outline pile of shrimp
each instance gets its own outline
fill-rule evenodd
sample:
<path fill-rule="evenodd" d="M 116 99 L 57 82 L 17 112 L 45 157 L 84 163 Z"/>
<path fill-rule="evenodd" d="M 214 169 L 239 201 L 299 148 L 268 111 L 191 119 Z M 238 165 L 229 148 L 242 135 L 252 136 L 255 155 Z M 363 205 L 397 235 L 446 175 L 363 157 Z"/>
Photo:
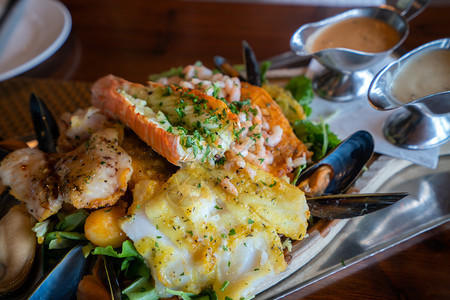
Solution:
<path fill-rule="evenodd" d="M 237 77 L 230 77 L 220 73 L 216 73 L 201 64 L 185 66 L 180 76 L 162 77 L 157 82 L 164 84 L 174 84 L 188 88 L 202 91 L 208 95 L 213 96 L 226 102 L 229 106 L 237 108 L 240 127 L 236 139 L 227 154 L 226 168 L 239 167 L 251 173 L 251 168 L 246 168 L 247 162 L 257 166 L 280 177 L 290 174 L 296 168 L 307 163 L 312 155 L 294 135 L 291 128 L 282 111 L 265 90 L 240 81 Z M 283 140 L 282 147 L 278 147 Z"/>

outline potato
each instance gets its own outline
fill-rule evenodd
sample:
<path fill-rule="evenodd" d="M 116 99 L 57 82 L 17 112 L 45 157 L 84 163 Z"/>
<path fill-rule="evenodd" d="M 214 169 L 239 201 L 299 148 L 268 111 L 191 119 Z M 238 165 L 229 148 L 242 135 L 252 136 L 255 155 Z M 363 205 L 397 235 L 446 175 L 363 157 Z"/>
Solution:
<path fill-rule="evenodd" d="M 124 209 L 117 207 L 107 208 L 99 209 L 91 213 L 87 218 L 85 224 L 85 234 L 86 238 L 94 244 L 98 246 L 105 247 L 110 245 L 114 248 L 122 246 L 121 245 L 127 238 L 126 234 L 122 231 L 118 224 L 118 220 L 124 215 L 125 211 Z"/>

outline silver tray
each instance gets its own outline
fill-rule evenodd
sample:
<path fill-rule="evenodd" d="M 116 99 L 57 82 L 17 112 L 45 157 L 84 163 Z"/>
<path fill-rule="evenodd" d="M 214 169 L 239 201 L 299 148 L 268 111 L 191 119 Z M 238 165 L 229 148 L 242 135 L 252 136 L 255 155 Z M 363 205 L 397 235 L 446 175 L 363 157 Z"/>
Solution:
<path fill-rule="evenodd" d="M 403 242 L 424 232 L 444 224 L 450 220 L 450 203 L 447 198 L 450 191 L 450 142 L 442 148 L 438 165 L 436 169 L 431 169 L 416 165 L 404 160 L 383 156 L 377 159 L 358 181 L 355 187 L 361 186 L 363 192 L 365 187 L 381 192 L 409 192 L 410 195 L 392 206 L 371 214 L 349 220 L 342 229 L 328 245 L 317 255 L 306 264 L 294 273 L 274 286 L 257 295 L 256 299 L 279 299 L 340 271 L 365 259 Z"/>

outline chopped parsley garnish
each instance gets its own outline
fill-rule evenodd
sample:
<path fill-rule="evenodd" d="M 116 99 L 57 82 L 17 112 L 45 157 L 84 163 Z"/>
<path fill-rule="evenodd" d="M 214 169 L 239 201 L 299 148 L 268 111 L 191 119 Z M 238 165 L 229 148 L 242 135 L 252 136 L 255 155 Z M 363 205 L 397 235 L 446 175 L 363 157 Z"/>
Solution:
<path fill-rule="evenodd" d="M 185 114 L 183 110 L 183 108 L 179 107 L 177 108 L 175 108 L 175 110 L 181 120 L 185 115 Z"/>
<path fill-rule="evenodd" d="M 224 281 L 224 283 L 223 283 L 221 288 L 219 289 L 222 291 L 224 291 L 229 284 L 229 281 Z"/>
<path fill-rule="evenodd" d="M 171 87 L 172 86 L 167 86 L 164 91 L 163 95 L 161 96 L 165 96 L 164 97 L 172 95 L 173 91 Z"/>

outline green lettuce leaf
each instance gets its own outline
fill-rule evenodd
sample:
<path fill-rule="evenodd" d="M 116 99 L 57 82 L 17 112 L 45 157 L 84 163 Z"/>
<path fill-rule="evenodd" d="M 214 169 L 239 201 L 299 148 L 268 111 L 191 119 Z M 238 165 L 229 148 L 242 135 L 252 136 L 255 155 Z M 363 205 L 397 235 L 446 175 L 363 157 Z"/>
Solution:
<path fill-rule="evenodd" d="M 58 231 L 54 231 L 49 233 L 45 237 L 44 242 L 50 250 L 55 249 L 61 249 L 74 247 L 82 242 L 86 241 L 85 235 L 83 233 L 75 232 Z"/>
<path fill-rule="evenodd" d="M 112 257 L 116 259 L 114 262 L 117 267 L 117 272 L 124 272 L 126 278 L 134 279 L 139 276 L 141 277 L 148 278 L 150 277 L 150 270 L 145 264 L 144 260 L 136 249 L 133 244 L 129 239 L 123 242 L 121 247 L 121 251 L 119 252 L 112 248 L 112 246 L 102 247 L 96 247 L 92 252 L 92 254 L 97 255 L 104 255 Z"/>
<path fill-rule="evenodd" d="M 324 156 L 331 150 L 335 148 L 340 142 L 339 138 L 329 129 L 329 125 L 324 123 L 323 120 L 317 124 L 309 120 L 298 120 L 293 124 L 293 128 L 295 133 L 300 140 L 308 147 L 308 149 L 314 152 L 312 159 L 313 161 L 317 161 Z"/>
<path fill-rule="evenodd" d="M 140 257 L 140 255 L 130 240 L 125 240 L 127 241 L 124 241 L 121 248 L 122 250 L 120 253 L 113 249 L 112 246 L 102 247 L 96 247 L 93 252 L 94 255 L 106 255 L 112 257 L 119 258 L 136 257 Z"/>
<path fill-rule="evenodd" d="M 285 89 L 290 91 L 293 96 L 302 106 L 306 115 L 309 116 L 312 112 L 310 105 L 314 97 L 314 94 L 311 80 L 307 77 L 303 75 L 291 78 L 287 85 L 286 84 Z"/>
<path fill-rule="evenodd" d="M 55 229 L 59 231 L 84 231 L 84 227 L 85 221 L 88 215 L 89 215 L 85 210 L 82 209 L 68 215 L 66 215 L 62 213 L 58 213 L 57 215 L 60 222 L 55 225 Z"/>
<path fill-rule="evenodd" d="M 139 277 L 130 284 L 129 286 L 122 290 L 122 294 L 126 296 L 129 300 L 157 300 L 158 298 L 154 285 L 153 281 L 149 279 L 143 277 Z"/>

